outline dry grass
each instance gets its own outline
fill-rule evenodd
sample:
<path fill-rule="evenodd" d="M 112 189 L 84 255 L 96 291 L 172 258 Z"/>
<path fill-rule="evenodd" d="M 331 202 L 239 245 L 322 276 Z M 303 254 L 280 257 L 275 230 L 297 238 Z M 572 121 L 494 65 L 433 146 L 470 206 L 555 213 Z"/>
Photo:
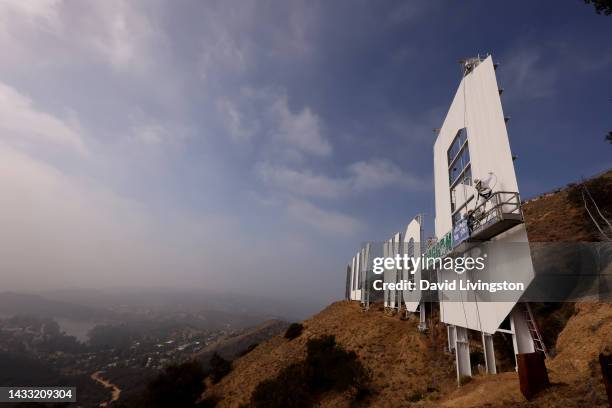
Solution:
<path fill-rule="evenodd" d="M 490 376 L 476 377 L 467 385 L 445 396 L 441 402 L 442 406 L 463 408 L 474 407 L 581 407 L 608 407 L 607 400 L 597 359 L 600 352 L 612 351 L 612 304 L 576 304 L 577 313 L 571 317 L 557 340 L 557 355 L 546 362 L 552 387 L 538 395 L 533 401 L 527 402 L 520 393 L 517 374 L 513 372 Z"/>
<path fill-rule="evenodd" d="M 282 368 L 305 357 L 305 343 L 310 338 L 333 333 L 346 350 L 354 350 L 365 367 L 371 370 L 373 395 L 359 405 L 365 406 L 388 407 L 420 406 L 425 407 L 564 407 L 605 407 L 607 403 L 597 360 L 598 353 L 612 348 L 612 304 L 576 304 L 577 314 L 570 319 L 558 339 L 556 356 L 547 360 L 552 387 L 530 402 L 525 401 L 519 390 L 517 374 L 511 371 L 493 376 L 475 376 L 472 381 L 460 388 L 456 387 L 453 357 L 443 352 L 445 338 L 439 327 L 435 332 L 436 337 L 418 333 L 415 320 L 402 321 L 397 317 L 388 317 L 376 308 L 365 314 L 356 303 L 336 302 L 306 322 L 303 335 L 291 341 L 279 335 L 260 345 L 250 353 L 234 362 L 234 370 L 218 384 L 210 387 L 204 396 L 215 395 L 223 397 L 218 407 L 236 407 L 248 403 L 251 394 L 260 381 L 275 377 Z M 351 396 L 347 394 L 327 394 L 319 402 L 321 407 L 351 407 Z"/>
<path fill-rule="evenodd" d="M 304 323 L 305 331 L 300 337 L 290 341 L 278 336 L 259 346 L 250 353 L 235 362 L 233 371 L 217 385 L 208 390 L 205 395 L 218 395 L 224 397 L 218 407 L 235 407 L 248 402 L 252 392 L 260 381 L 276 376 L 281 369 L 305 357 L 305 342 L 310 338 L 326 334 L 334 334 L 338 343 L 346 349 L 355 351 L 363 365 L 371 372 L 373 394 L 361 404 L 368 406 L 406 406 L 417 397 L 425 399 L 435 397 L 437 393 L 434 389 L 450 389 L 453 385 L 455 369 L 451 356 L 441 353 L 445 340 L 439 329 L 435 330 L 437 337 L 418 333 L 415 320 L 403 321 L 396 316 L 390 318 L 377 309 L 364 314 L 358 304 L 341 301 L 333 304 Z M 350 395 L 327 395 L 320 402 L 322 407 L 347 407 L 351 401 Z"/>
<path fill-rule="evenodd" d="M 291 341 L 277 335 L 234 362 L 234 370 L 218 384 L 209 388 L 205 395 L 216 395 L 222 397 L 219 407 L 236 407 L 248 403 L 251 394 L 260 381 L 274 377 L 285 367 L 304 358 L 307 339 L 331 333 L 345 349 L 355 351 L 363 365 L 371 371 L 373 394 L 359 405 L 378 407 L 562 407 L 608 407 L 597 358 L 601 351 L 612 351 L 612 304 L 576 304 L 574 316 L 562 318 L 562 330 L 556 340 L 556 356 L 546 361 L 553 386 L 539 395 L 532 401 L 525 401 L 519 390 L 518 377 L 514 371 L 491 376 L 477 376 L 459 389 L 456 385 L 453 356 L 443 352 L 447 336 L 442 325 L 438 325 L 426 335 L 418 332 L 414 318 L 404 322 L 396 316 L 385 315 L 380 307 L 374 307 L 367 313 L 362 312 L 358 303 L 336 302 L 305 322 L 304 334 Z M 523 207 L 530 241 L 595 241 L 599 239 L 596 231 L 577 200 L 575 187 L 532 200 Z M 592 186 L 598 188 L 597 203 L 610 211 L 608 192 L 612 190 L 612 171 L 598 178 Z M 349 395 L 330 394 L 320 397 L 320 407 L 344 407 L 355 406 Z"/>
<path fill-rule="evenodd" d="M 580 192 L 581 184 L 571 186 L 561 191 L 545 195 L 526 203 L 523 208 L 526 221 L 529 240 L 536 242 L 554 242 L 597 241 L 601 239 L 596 228 L 586 213 Z M 608 216 L 612 210 L 612 170 L 596 178 L 585 182 L 601 210 Z"/>

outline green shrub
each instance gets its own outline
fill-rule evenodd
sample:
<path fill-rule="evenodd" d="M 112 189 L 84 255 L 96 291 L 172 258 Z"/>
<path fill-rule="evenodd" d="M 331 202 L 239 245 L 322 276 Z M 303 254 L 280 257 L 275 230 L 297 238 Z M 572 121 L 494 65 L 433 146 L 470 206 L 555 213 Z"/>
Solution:
<path fill-rule="evenodd" d="M 359 361 L 355 352 L 351 351 L 348 352 L 340 346 L 336 344 L 335 337 L 331 335 L 327 335 L 319 338 L 311 339 L 307 342 L 307 356 L 306 360 L 308 371 L 307 375 L 308 385 L 312 391 L 327 391 L 333 389 L 340 391 L 347 389 L 351 385 L 363 382 L 367 376 L 365 370 Z"/>
<path fill-rule="evenodd" d="M 221 400 L 218 396 L 212 395 L 205 398 L 204 398 L 195 405 L 195 407 L 200 408 L 213 408 L 217 406 L 217 405 Z"/>
<path fill-rule="evenodd" d="M 307 369 L 304 362 L 300 362 L 291 365 L 280 371 L 277 377 L 261 382 L 254 391 L 251 397 L 251 405 L 255 408 L 282 408 L 286 407 L 297 408 L 306 408 L 312 406 L 313 402 L 312 395 L 305 381 Z"/>
<path fill-rule="evenodd" d="M 301 408 L 312 407 L 317 395 L 331 390 L 342 391 L 352 388 L 356 399 L 361 400 L 366 398 L 370 392 L 368 386 L 369 376 L 366 370 L 359 361 L 357 355 L 353 352 L 344 350 L 341 346 L 337 345 L 334 336 L 324 336 L 319 338 L 311 339 L 306 343 L 307 355 L 305 360 L 291 365 L 280 371 L 276 377 L 262 382 L 257 386 L 251 397 L 251 405 L 256 408 L 273 408 L 290 407 Z"/>
<path fill-rule="evenodd" d="M 544 342 L 547 347 L 549 352 L 554 356 L 556 349 L 556 343 L 559 335 L 566 325 L 568 321 L 576 312 L 575 303 L 565 302 L 563 303 L 531 303 L 530 305 Z"/>
<path fill-rule="evenodd" d="M 172 364 L 166 367 L 160 374 L 147 384 L 144 399 L 145 403 L 144 406 L 154 408 L 171 407 L 192 407 L 200 396 L 204 390 L 204 382 L 205 374 L 203 369 L 199 362 L 195 361 L 190 361 L 180 364 Z"/>
<path fill-rule="evenodd" d="M 284 336 L 287 339 L 292 340 L 298 337 L 302 334 L 303 330 L 303 324 L 299 323 L 292 323 L 287 329 Z"/>
<path fill-rule="evenodd" d="M 475 350 L 470 352 L 470 363 L 472 367 L 475 367 L 479 365 L 479 364 L 484 365 L 485 365 L 484 353 L 480 350 Z"/>
<path fill-rule="evenodd" d="M 354 399 L 356 402 L 360 402 L 365 400 L 372 395 L 372 390 L 369 385 L 369 381 L 365 381 L 361 383 L 357 383 L 355 386 Z"/>
<path fill-rule="evenodd" d="M 230 372 L 231 372 L 232 366 L 231 362 L 222 358 L 219 354 L 215 352 L 212 356 L 210 360 L 210 373 L 209 373 L 211 380 L 214 384 L 218 383 L 220 380 Z"/>
<path fill-rule="evenodd" d="M 472 381 L 472 377 L 470 376 L 464 375 L 462 376 L 461 376 L 459 380 L 459 384 L 462 386 L 467 384 Z"/>
<path fill-rule="evenodd" d="M 411 394 L 408 398 L 408 401 L 411 402 L 417 402 L 423 399 L 423 395 L 421 392 L 415 391 L 415 392 Z"/>
<path fill-rule="evenodd" d="M 246 349 L 241 352 L 240 351 L 239 357 L 241 357 L 249 353 L 253 350 L 258 346 L 258 343 L 254 343 L 250 345 L 249 345 Z"/>

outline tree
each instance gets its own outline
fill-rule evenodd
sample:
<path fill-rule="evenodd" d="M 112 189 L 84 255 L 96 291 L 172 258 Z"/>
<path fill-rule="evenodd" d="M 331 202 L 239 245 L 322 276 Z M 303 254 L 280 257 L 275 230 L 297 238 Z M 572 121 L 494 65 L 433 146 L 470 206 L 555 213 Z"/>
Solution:
<path fill-rule="evenodd" d="M 292 323 L 287 329 L 285 333 L 284 337 L 290 340 L 294 339 L 298 337 L 302 334 L 303 330 L 303 325 L 300 323 Z"/>
<path fill-rule="evenodd" d="M 55 320 L 49 319 L 44 322 L 43 327 L 43 334 L 48 337 L 56 337 L 60 336 L 60 326 Z"/>
<path fill-rule="evenodd" d="M 307 340 L 306 348 L 306 358 L 290 365 L 281 370 L 276 377 L 260 382 L 252 393 L 251 400 L 251 406 L 258 408 L 309 408 L 313 406 L 323 393 L 330 391 L 341 393 L 349 389 L 355 400 L 361 399 L 367 396 L 370 391 L 368 385 L 371 379 L 369 371 L 362 365 L 354 351 L 346 351 L 341 345 L 337 344 L 334 336 L 327 335 Z"/>
<path fill-rule="evenodd" d="M 203 368 L 199 362 L 193 360 L 180 364 L 172 364 L 166 367 L 158 376 L 148 383 L 145 394 L 144 402 L 144 406 L 152 408 L 172 407 L 181 408 L 186 408 L 195 407 L 197 401 L 205 389 L 204 381 L 205 375 Z"/>
<path fill-rule="evenodd" d="M 212 356 L 210 360 L 210 378 L 213 383 L 217 383 L 226 375 L 231 371 L 232 365 L 230 361 L 226 360 L 220 356 L 216 351 Z"/>
<path fill-rule="evenodd" d="M 596 13 L 598 14 L 611 15 L 612 13 L 612 0 L 584 0 L 586 4 L 593 4 Z"/>
<path fill-rule="evenodd" d="M 88 332 L 89 338 L 89 342 L 92 347 L 99 349 L 105 349 L 109 348 L 122 349 L 128 348 L 134 334 L 127 328 L 123 326 L 97 325 Z"/>

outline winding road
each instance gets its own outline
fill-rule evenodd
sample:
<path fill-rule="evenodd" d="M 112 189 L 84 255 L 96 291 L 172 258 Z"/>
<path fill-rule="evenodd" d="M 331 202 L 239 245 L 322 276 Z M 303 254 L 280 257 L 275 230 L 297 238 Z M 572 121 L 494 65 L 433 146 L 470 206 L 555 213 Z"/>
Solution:
<path fill-rule="evenodd" d="M 101 384 L 106 388 L 110 388 L 112 393 L 110 401 L 100 403 L 98 407 L 107 407 L 113 402 L 117 401 L 120 397 L 121 389 L 116 385 L 111 383 L 107 380 L 101 377 L 102 371 L 97 371 L 92 374 L 90 378 L 95 381 Z"/>

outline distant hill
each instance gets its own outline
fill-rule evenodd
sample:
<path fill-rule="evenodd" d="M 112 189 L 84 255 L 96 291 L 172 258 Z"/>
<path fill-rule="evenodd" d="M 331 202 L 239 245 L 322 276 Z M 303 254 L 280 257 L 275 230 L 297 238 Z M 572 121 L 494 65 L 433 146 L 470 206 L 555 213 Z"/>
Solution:
<path fill-rule="evenodd" d="M 356 302 L 341 301 L 334 303 L 304 322 L 304 332 L 296 339 L 290 341 L 278 335 L 259 345 L 249 353 L 235 360 L 233 370 L 216 385 L 210 385 L 203 396 L 219 398 L 218 408 L 247 406 L 254 390 L 263 381 L 275 378 L 283 369 L 304 359 L 307 340 L 325 334 L 334 335 L 341 346 L 356 353 L 359 359 L 372 375 L 372 393 L 360 401 L 355 401 L 350 394 L 331 391 L 315 397 L 319 407 L 409 407 L 608 407 L 597 358 L 600 352 L 612 352 L 612 304 L 608 303 L 543 305 L 538 310 L 547 315 L 538 317 L 548 325 L 555 326 L 548 340 L 553 342 L 556 355 L 546 361 L 553 386 L 528 403 L 520 393 L 517 372 L 511 371 L 495 375 L 476 375 L 467 385 L 457 388 L 454 355 L 445 352 L 446 336 L 444 325 L 431 321 L 428 334 L 418 333 L 414 316 L 407 321 L 384 314 L 380 306 L 375 306 L 365 314 Z M 529 237 L 531 241 L 599 241 L 602 237 L 588 215 L 582 199 L 582 185 L 574 185 L 527 201 L 523 206 Z M 610 219 L 612 215 L 612 170 L 585 182 L 601 211 Z"/>
<path fill-rule="evenodd" d="M 104 401 L 108 393 L 105 389 L 97 385 L 90 380 L 88 375 L 63 375 L 47 363 L 33 358 L 26 354 L 0 352 L 0 384 L 3 386 L 21 386 L 76 387 L 79 406 L 88 407 L 93 407 L 98 406 L 100 401 Z M 18 408 L 29 405 L 22 403 L 17 403 L 13 404 L 2 404 L 3 407 L 10 408 L 14 407 Z"/>
<path fill-rule="evenodd" d="M 226 359 L 232 360 L 244 352 L 249 348 L 257 345 L 284 331 L 288 324 L 279 320 L 269 320 L 259 325 L 246 329 L 235 335 L 222 337 L 209 345 L 203 350 L 193 355 L 193 358 L 199 360 L 204 368 L 208 368 L 211 356 L 216 352 Z M 116 368 L 110 368 L 104 372 L 104 377 L 120 388 L 121 392 L 119 406 L 142 407 L 142 398 L 146 390 L 147 382 L 153 379 L 159 373 L 155 370 L 143 368 L 136 369 Z"/>
<path fill-rule="evenodd" d="M 193 356 L 202 362 L 206 368 L 211 356 L 216 352 L 224 358 L 230 360 L 234 359 L 249 348 L 257 345 L 284 331 L 288 327 L 288 323 L 280 320 L 269 320 L 259 325 L 247 329 L 234 336 L 223 337 L 214 342 Z"/>
<path fill-rule="evenodd" d="M 78 304 L 49 299 L 39 295 L 9 292 L 0 292 L 0 316 L 10 316 L 18 314 L 29 314 L 38 316 L 55 318 L 60 317 L 78 320 L 97 320 L 110 317 L 111 315 L 108 311 Z"/>
<path fill-rule="evenodd" d="M 301 319 L 319 309 L 320 305 L 315 302 L 308 302 L 300 299 L 269 296 L 246 295 L 237 293 L 219 292 L 203 289 L 139 288 L 124 288 L 118 287 L 94 290 L 88 289 L 68 289 L 48 291 L 37 293 L 48 299 L 73 303 L 100 309 L 109 309 L 122 311 L 141 310 L 170 313 L 182 312 L 189 313 L 205 311 L 212 311 L 217 314 L 225 313 L 227 315 L 250 317 L 241 327 L 246 327 L 270 319 L 292 320 Z"/>
<path fill-rule="evenodd" d="M 0 383 L 3 386 L 30 386 L 39 385 L 58 386 L 61 382 L 59 374 L 52 366 L 44 362 L 34 359 L 26 354 L 0 352 Z"/>

